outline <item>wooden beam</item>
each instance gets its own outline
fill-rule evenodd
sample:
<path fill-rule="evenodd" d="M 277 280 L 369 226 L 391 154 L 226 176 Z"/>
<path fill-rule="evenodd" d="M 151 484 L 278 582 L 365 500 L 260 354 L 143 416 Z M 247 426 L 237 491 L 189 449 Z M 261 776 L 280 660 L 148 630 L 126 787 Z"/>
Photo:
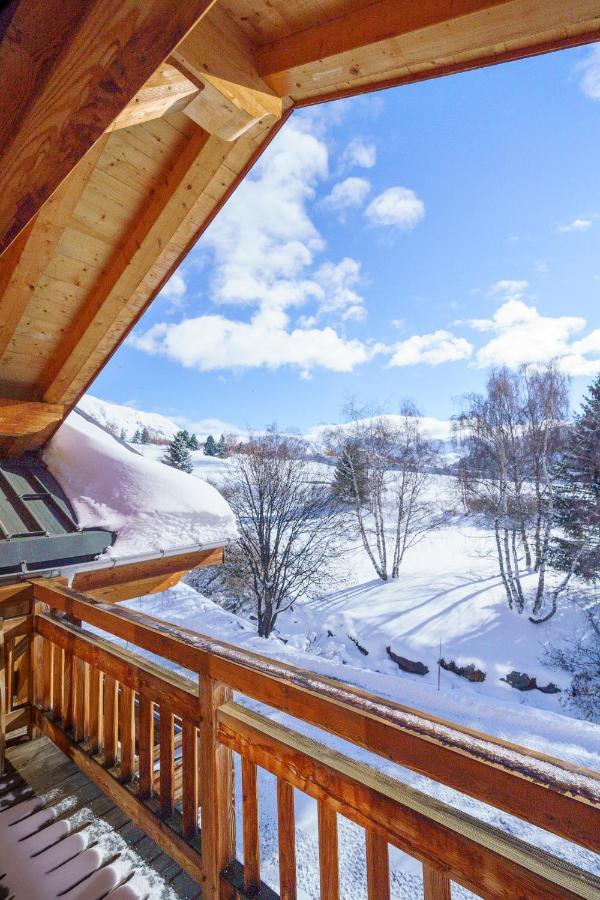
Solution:
<path fill-rule="evenodd" d="M 568 4 L 555 0 L 544 3 L 532 3 L 527 0 L 459 0 L 455 4 L 442 0 L 432 0 L 419 4 L 395 3 L 391 0 L 378 0 L 348 14 L 264 45 L 258 51 L 258 70 L 278 93 L 285 94 L 301 105 L 330 100 L 472 69 L 598 40 L 600 36 L 600 13 L 596 0 L 572 0 Z M 368 14 L 365 27 L 360 26 L 361 10 Z"/>
<path fill-rule="evenodd" d="M 121 565 L 89 572 L 81 572 L 75 575 L 73 585 L 76 590 L 113 602 L 163 590 L 177 582 L 186 573 L 192 569 L 222 563 L 224 554 L 223 547 L 210 550 L 199 550 L 194 552 L 149 560 L 144 562 Z"/>
<path fill-rule="evenodd" d="M 0 81 L 3 87 L 0 109 L 0 196 L 4 197 L 0 210 L 0 253 L 5 250 L 73 168 L 196 22 L 211 6 L 215 0 L 87 0 L 21 0 L 14 12 L 0 46 Z"/>
<path fill-rule="evenodd" d="M 204 18 L 197 28 L 190 32 L 172 54 L 171 61 L 205 88 L 185 107 L 185 113 L 208 132 L 228 141 L 236 139 L 265 118 L 275 120 L 281 117 L 283 110 L 282 98 L 259 76 L 256 66 L 255 49 L 244 33 L 218 4 Z"/>
<path fill-rule="evenodd" d="M 337 841 L 335 818 L 337 812 L 418 859 L 444 869 L 451 878 L 479 895 L 496 900 L 511 897 L 540 897 L 564 900 L 585 896 L 579 891 L 584 887 L 592 897 L 600 884 L 600 879 L 464 813 L 378 771 L 236 703 L 230 702 L 220 708 L 218 738 L 228 748 L 318 801 L 321 869 L 321 897 L 337 897 Z M 443 898 L 450 895 L 428 892 L 428 898 Z"/>
<path fill-rule="evenodd" d="M 153 74 L 120 114 L 113 121 L 105 131 L 110 132 L 159 118 L 176 104 L 198 93 L 199 89 L 198 85 L 173 66 L 165 63 Z"/>
<path fill-rule="evenodd" d="M 201 154 L 210 136 L 199 129 L 190 139 L 177 160 L 165 175 L 163 183 L 149 199 L 124 245 L 117 253 L 99 281 L 93 288 L 83 307 L 39 380 L 39 388 L 43 399 L 49 402 L 60 402 L 92 352 L 111 327 L 118 315 L 130 301 L 130 296 L 151 267 L 161 249 L 188 214 L 191 203 L 210 176 Z"/>
<path fill-rule="evenodd" d="M 29 435 L 35 434 L 50 425 L 54 424 L 62 419 L 64 412 L 64 405 L 39 402 L 31 402 L 0 398 L 0 437 Z"/>
<path fill-rule="evenodd" d="M 221 682 L 242 693 L 317 726 L 402 765 L 597 852 L 600 848 L 598 825 L 600 780 L 596 773 L 375 696 L 367 692 L 243 650 L 130 609 L 91 600 L 51 580 L 33 581 L 36 599 L 196 672 Z"/>
<path fill-rule="evenodd" d="M 507 2 L 507 0 L 457 0 L 451 3 L 446 0 L 423 0 L 419 3 L 400 3 L 396 0 L 376 0 L 319 24 L 294 33 L 261 47 L 257 54 L 258 70 L 263 77 L 272 76 L 318 61 L 323 62 L 339 54 L 415 32 L 433 25 L 439 24 Z"/>

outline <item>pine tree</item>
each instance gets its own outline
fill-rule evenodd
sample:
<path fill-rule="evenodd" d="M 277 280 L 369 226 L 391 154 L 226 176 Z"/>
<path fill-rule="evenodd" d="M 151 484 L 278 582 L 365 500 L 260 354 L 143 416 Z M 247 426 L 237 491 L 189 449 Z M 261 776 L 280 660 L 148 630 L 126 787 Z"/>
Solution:
<path fill-rule="evenodd" d="M 212 434 L 209 434 L 204 445 L 203 451 L 204 455 L 211 456 L 217 456 L 217 445 Z"/>
<path fill-rule="evenodd" d="M 359 445 L 354 441 L 346 441 L 339 456 L 334 475 L 332 490 L 335 497 L 343 502 L 355 504 L 358 498 L 359 505 L 364 505 L 368 498 L 367 471 L 364 456 Z"/>
<path fill-rule="evenodd" d="M 140 436 L 140 443 L 145 444 L 150 443 L 150 435 L 147 426 L 144 426 L 141 431 Z"/>
<path fill-rule="evenodd" d="M 226 458 L 227 454 L 227 450 L 225 438 L 222 433 L 219 440 L 216 445 L 216 455 L 220 458 Z"/>
<path fill-rule="evenodd" d="M 188 446 L 190 450 L 195 451 L 199 450 L 199 443 L 196 434 L 192 433 L 189 438 Z"/>
<path fill-rule="evenodd" d="M 170 443 L 161 461 L 167 465 L 189 473 L 193 472 L 193 467 L 191 455 L 188 447 L 184 432 L 178 431 L 173 439 Z"/>
<path fill-rule="evenodd" d="M 141 443 L 141 431 L 138 427 L 135 432 L 132 438 L 132 443 L 136 443 L 137 444 Z"/>
<path fill-rule="evenodd" d="M 122 441 L 126 441 L 127 437 L 126 432 L 124 428 L 121 428 L 120 434 L 120 438 Z"/>
<path fill-rule="evenodd" d="M 562 461 L 555 505 L 556 523 L 562 533 L 553 544 L 552 563 L 558 570 L 578 576 L 590 581 L 600 581 L 600 374 L 589 388 L 580 413 L 568 438 L 566 450 Z"/>

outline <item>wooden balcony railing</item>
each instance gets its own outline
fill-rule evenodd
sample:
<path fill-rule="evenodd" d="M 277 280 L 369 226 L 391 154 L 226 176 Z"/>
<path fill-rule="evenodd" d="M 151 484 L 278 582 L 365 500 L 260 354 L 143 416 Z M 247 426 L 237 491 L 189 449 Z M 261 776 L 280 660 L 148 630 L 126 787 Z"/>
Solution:
<path fill-rule="evenodd" d="M 294 788 L 317 800 L 321 897 L 333 900 L 340 895 L 337 818 L 341 814 L 364 828 L 369 900 L 386 900 L 390 895 L 388 844 L 401 849 L 423 863 L 423 896 L 429 900 L 449 900 L 453 881 L 486 898 L 600 898 L 600 879 L 330 748 L 233 700 L 233 692 L 263 703 L 593 851 L 600 851 L 600 777 L 594 773 L 418 712 L 326 678 L 258 656 L 128 609 L 88 598 L 53 582 L 34 582 L 30 621 L 30 722 L 70 756 L 143 829 L 201 884 L 204 897 L 278 897 L 260 878 L 258 767 L 276 776 L 279 853 L 279 896 L 287 900 L 296 896 Z M 198 674 L 197 681 L 189 680 L 83 628 L 85 623 Z M 235 823 L 234 755 L 242 761 L 242 822 Z M 242 826 L 243 860 L 236 859 L 236 826 Z"/>

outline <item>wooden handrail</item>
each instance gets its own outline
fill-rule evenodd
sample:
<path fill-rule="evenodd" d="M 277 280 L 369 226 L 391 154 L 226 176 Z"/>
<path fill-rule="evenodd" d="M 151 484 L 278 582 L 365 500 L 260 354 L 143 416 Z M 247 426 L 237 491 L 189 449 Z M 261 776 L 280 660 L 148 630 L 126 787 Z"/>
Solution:
<path fill-rule="evenodd" d="M 57 583 L 39 580 L 33 583 L 36 599 L 66 613 L 204 676 L 352 742 L 386 758 L 592 850 L 600 851 L 600 777 L 596 772 L 582 770 L 564 762 L 418 712 L 325 677 L 262 657 L 131 610 L 88 598 Z"/>
<path fill-rule="evenodd" d="M 423 793 L 269 719 L 236 703 L 226 703 L 218 712 L 219 740 L 240 755 L 243 762 L 259 766 L 407 853 L 423 862 L 443 869 L 452 880 L 485 897 L 543 897 L 549 900 L 566 900 L 577 897 L 598 897 L 600 879 Z"/>

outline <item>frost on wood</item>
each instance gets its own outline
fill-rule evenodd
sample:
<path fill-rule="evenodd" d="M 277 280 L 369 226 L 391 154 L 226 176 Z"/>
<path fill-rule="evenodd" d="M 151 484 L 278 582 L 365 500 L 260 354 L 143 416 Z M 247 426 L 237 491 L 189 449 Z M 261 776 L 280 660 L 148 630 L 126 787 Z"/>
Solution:
<path fill-rule="evenodd" d="M 215 488 L 205 482 L 135 453 L 97 426 L 76 413 L 71 413 L 47 447 L 44 457 L 49 469 L 57 479 L 74 508 L 80 527 L 102 527 L 117 532 L 116 542 L 106 553 L 118 557 L 205 544 L 225 543 L 237 535 L 235 521 L 229 505 Z"/>

